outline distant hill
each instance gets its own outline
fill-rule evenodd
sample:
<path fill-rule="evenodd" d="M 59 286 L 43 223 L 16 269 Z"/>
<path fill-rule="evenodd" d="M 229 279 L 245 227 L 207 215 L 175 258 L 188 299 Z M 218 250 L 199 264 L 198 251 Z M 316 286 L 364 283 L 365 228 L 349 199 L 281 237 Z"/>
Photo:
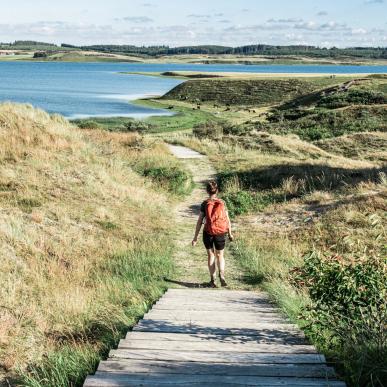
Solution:
<path fill-rule="evenodd" d="M 140 47 L 128 45 L 113 45 L 71 46 L 74 48 L 80 48 L 83 50 L 94 50 L 106 52 L 127 53 L 156 56 L 161 55 L 205 54 L 215 54 L 252 55 L 301 55 L 319 58 L 326 57 L 334 58 L 343 56 L 347 56 L 360 58 L 387 59 L 387 47 L 356 47 L 340 49 L 335 47 L 327 49 L 313 46 L 301 45 L 279 46 L 260 44 L 243 46 L 234 47 L 211 45 L 173 47 L 165 46 L 160 46 Z M 70 45 L 61 45 L 67 47 Z"/>
<path fill-rule="evenodd" d="M 278 56 L 301 56 L 315 58 L 336 58 L 345 57 L 375 59 L 387 59 L 387 47 L 376 47 L 322 48 L 314 46 L 304 45 L 292 45 L 286 46 L 259 44 L 240 46 L 235 47 L 214 45 L 204 45 L 190 46 L 172 47 L 164 45 L 156 46 L 112 45 L 96 45 L 80 46 L 64 43 L 59 46 L 54 44 L 34 41 L 16 41 L 12 43 L 0 43 L 0 48 L 8 48 L 28 50 L 74 50 L 97 51 L 105 53 L 111 53 L 129 55 L 153 56 L 151 57 L 174 55 L 190 55 L 194 54 L 213 55 L 244 55 L 248 56 L 253 55 Z"/>

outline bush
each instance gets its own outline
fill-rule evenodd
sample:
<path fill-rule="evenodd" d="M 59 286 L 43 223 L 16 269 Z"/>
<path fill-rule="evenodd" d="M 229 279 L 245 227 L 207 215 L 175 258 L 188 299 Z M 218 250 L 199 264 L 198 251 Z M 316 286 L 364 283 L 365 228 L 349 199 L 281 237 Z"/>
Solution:
<path fill-rule="evenodd" d="M 46 52 L 35 52 L 33 56 L 33 58 L 47 58 L 47 56 L 48 56 Z"/>
<path fill-rule="evenodd" d="M 178 167 L 173 165 L 169 166 L 148 165 L 143 168 L 140 172 L 143 176 L 151 178 L 154 183 L 172 193 L 178 195 L 184 195 L 190 192 L 193 186 L 192 177 L 187 171 Z"/>
<path fill-rule="evenodd" d="M 85 129 L 102 129 L 103 127 L 101 124 L 93 120 L 81 120 L 77 121 L 74 121 L 78 128 Z"/>
<path fill-rule="evenodd" d="M 337 255 L 325 257 L 316 253 L 312 253 L 305 258 L 303 267 L 293 270 L 293 279 L 295 286 L 307 288 L 314 305 L 304 311 L 302 316 L 308 323 L 308 331 L 325 349 L 332 350 L 342 358 L 350 376 L 349 382 L 353 385 L 386 385 L 387 379 L 387 368 L 385 361 L 387 354 L 387 332 L 385 323 L 387 319 L 387 261 L 378 256 L 355 260 L 350 260 Z M 369 384 L 372 379 L 376 384 Z"/>
<path fill-rule="evenodd" d="M 223 134 L 226 135 L 244 136 L 249 134 L 253 131 L 260 131 L 264 130 L 265 126 L 264 124 L 258 121 L 249 121 L 239 125 L 235 124 L 229 124 L 224 126 L 223 130 Z"/>
<path fill-rule="evenodd" d="M 125 129 L 123 130 L 130 132 L 146 132 L 151 130 L 155 127 L 154 126 L 148 123 L 143 121 L 131 120 L 132 121 L 128 121 L 125 125 Z"/>
<path fill-rule="evenodd" d="M 353 105 L 360 104 L 364 105 L 383 104 L 387 103 L 387 99 L 383 93 L 371 90 L 357 89 L 353 89 L 346 92 L 340 92 L 329 95 L 322 97 L 317 106 L 332 109 Z"/>
<path fill-rule="evenodd" d="M 193 131 L 193 133 L 196 137 L 201 138 L 205 138 L 218 139 L 222 138 L 223 134 L 223 129 L 222 125 L 216 122 L 211 121 L 207 121 L 207 122 L 194 126 Z"/>

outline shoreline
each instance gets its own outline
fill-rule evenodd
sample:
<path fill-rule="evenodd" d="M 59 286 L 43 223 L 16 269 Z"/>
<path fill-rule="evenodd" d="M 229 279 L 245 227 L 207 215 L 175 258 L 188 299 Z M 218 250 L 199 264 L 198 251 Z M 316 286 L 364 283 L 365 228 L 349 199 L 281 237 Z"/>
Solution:
<path fill-rule="evenodd" d="M 225 78 L 279 78 L 284 77 L 289 78 L 306 77 L 304 78 L 319 77 L 332 77 L 336 78 L 345 77 L 357 77 L 362 76 L 367 77 L 373 75 L 387 75 L 387 71 L 383 73 L 376 73 L 372 72 L 362 73 L 310 73 L 282 72 L 284 73 L 266 72 L 259 73 L 257 72 L 226 72 L 204 71 L 195 71 L 177 70 L 175 71 L 170 71 L 176 75 L 172 75 L 162 74 L 165 72 L 143 72 L 139 71 L 133 72 L 119 72 L 120 74 L 129 75 L 139 75 L 155 77 L 190 80 L 194 80 L 205 79 L 206 77 L 194 77 L 200 75 L 206 75 L 208 79 Z"/>

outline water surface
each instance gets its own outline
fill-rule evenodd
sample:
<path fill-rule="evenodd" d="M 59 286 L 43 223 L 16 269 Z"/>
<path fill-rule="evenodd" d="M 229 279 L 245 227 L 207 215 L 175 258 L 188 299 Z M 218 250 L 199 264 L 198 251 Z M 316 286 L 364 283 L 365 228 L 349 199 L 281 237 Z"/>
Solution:
<path fill-rule="evenodd" d="M 123 74 L 119 72 L 156 72 L 184 70 L 189 71 L 236 72 L 275 73 L 323 73 L 328 74 L 339 73 L 387 73 L 387 66 L 300 65 L 251 65 L 157 64 L 117 63 L 18 62 L 0 62 L 0 101 L 8 101 L 28 103 L 52 113 L 59 113 L 69 118 L 74 118 L 98 116 L 125 116 L 137 118 L 141 118 L 153 115 L 171 115 L 169 111 L 161 109 L 153 109 L 131 104 L 130 101 L 141 97 L 162 95 L 182 81 L 176 79 Z"/>

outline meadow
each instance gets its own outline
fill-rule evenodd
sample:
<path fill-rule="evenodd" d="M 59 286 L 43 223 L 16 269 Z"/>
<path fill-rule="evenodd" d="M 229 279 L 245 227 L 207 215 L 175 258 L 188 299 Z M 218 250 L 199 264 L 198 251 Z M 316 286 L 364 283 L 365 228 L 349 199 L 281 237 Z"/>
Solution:
<path fill-rule="evenodd" d="M 291 319 L 301 326 L 311 341 L 325 354 L 350 386 L 384 386 L 386 382 L 387 334 L 385 323 L 387 316 L 386 203 L 387 195 L 386 82 L 384 77 L 370 77 L 363 80 L 337 82 L 326 79 L 318 81 L 303 80 L 310 83 L 303 94 L 295 82 L 293 91 L 287 84 L 274 80 L 270 93 L 261 98 L 257 92 L 247 98 L 240 90 L 246 86 L 229 80 L 219 87 L 215 85 L 212 90 L 229 90 L 222 106 L 222 91 L 216 95 L 205 92 L 200 98 L 201 110 L 214 108 L 214 98 L 223 114 L 235 114 L 236 119 L 210 122 L 194 127 L 191 133 L 165 135 L 166 140 L 190 147 L 207 155 L 216 167 L 223 197 L 236 225 L 237 243 L 232 246 L 234 256 L 246 273 L 245 283 L 258 285 L 269 293 Z M 217 80 L 189 81 L 167 94 L 164 98 L 186 99 L 185 90 L 200 92 L 195 86 L 206 81 L 210 90 L 210 82 L 221 83 Z M 250 109 L 250 117 L 243 122 L 241 112 Z M 306 116 L 309 121 L 300 123 Z"/>
<path fill-rule="evenodd" d="M 173 277 L 177 266 L 171 255 L 174 245 L 170 229 L 171 211 L 193 188 L 191 173 L 167 151 L 165 142 L 182 144 L 206 154 L 216 169 L 222 192 L 235 225 L 236 242 L 230 245 L 244 285 L 267 291 L 289 317 L 303 328 L 310 340 L 326 355 L 349 386 L 386 386 L 387 337 L 385 323 L 387 317 L 386 204 L 387 197 L 386 78 L 382 76 L 352 77 L 279 77 L 248 80 L 244 74 L 243 78 L 190 79 L 161 98 L 138 103 L 171 109 L 178 114 L 171 117 L 154 117 L 140 121 L 123 118 L 77 120 L 71 123 L 57 115 L 51 115 L 27 105 L 0 104 L 0 198 L 3 215 L 0 225 L 0 243 L 4 263 L 0 270 L 0 361 L 3 380 L 29 386 L 77 386 L 129 327 L 136 322 L 169 285 L 163 279 Z"/>
<path fill-rule="evenodd" d="M 53 116 L 27 105 L 1 104 L 0 109 L 1 168 L 0 197 L 2 210 L 0 240 L 2 263 L 0 271 L 0 355 L 1 373 L 8 378 L 6 383 L 33 386 L 61 386 L 80 385 L 86 376 L 129 327 L 135 323 L 166 288 L 163 278 L 173 272 L 174 266 L 171 257 L 172 244 L 168 229 L 170 206 L 192 188 L 191 176 L 168 152 L 163 144 L 148 141 L 133 133 L 114 133 L 98 130 L 81 130 L 59 116 Z"/>

